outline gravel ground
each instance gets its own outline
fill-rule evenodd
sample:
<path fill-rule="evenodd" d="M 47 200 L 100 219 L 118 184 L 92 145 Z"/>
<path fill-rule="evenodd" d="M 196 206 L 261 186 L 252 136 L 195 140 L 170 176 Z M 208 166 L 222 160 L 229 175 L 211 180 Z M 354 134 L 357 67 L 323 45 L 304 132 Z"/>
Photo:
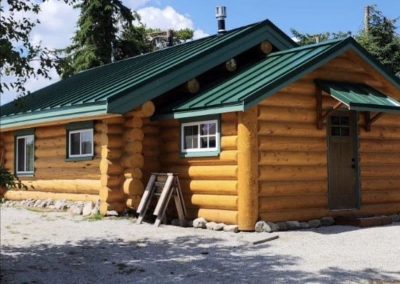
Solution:
<path fill-rule="evenodd" d="M 270 235 L 266 233 L 231 233 L 167 226 L 156 228 L 148 224 L 136 225 L 133 219 L 123 218 L 92 221 L 64 213 L 50 212 L 36 212 L 20 208 L 1 208 L 1 283 L 193 283 L 290 283 L 294 282 L 331 283 L 360 283 L 378 280 L 391 283 L 400 282 L 400 224 L 364 229 L 347 226 L 334 226 L 315 229 L 279 233 L 279 239 L 257 245 L 250 242 Z"/>

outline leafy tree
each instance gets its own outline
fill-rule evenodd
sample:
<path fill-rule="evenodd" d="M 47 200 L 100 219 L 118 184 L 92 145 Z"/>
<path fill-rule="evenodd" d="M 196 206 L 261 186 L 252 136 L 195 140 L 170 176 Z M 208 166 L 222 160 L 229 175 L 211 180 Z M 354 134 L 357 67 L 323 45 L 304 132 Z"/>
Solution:
<path fill-rule="evenodd" d="M 0 95 L 5 89 L 9 90 L 13 89 L 22 95 L 28 93 L 24 86 L 28 78 L 41 76 L 49 79 L 49 71 L 55 65 L 54 54 L 49 50 L 39 45 L 35 45 L 30 42 L 30 35 L 34 27 L 39 24 L 39 20 L 32 19 L 29 14 L 34 15 L 39 13 L 40 9 L 40 3 L 34 0 L 7 0 L 7 3 L 1 0 L 0 7 L 0 76 L 2 79 L 0 85 Z M 9 76 L 9 80 L 4 80 L 4 76 Z M 23 15 L 21 18 L 17 13 Z M 32 64 L 35 62 L 35 66 Z"/>
<path fill-rule="evenodd" d="M 384 16 L 381 11 L 378 10 L 376 6 L 370 6 L 370 15 L 368 25 L 369 27 L 368 32 L 362 31 L 356 36 L 356 40 L 373 55 L 383 64 L 400 76 L 400 35 L 396 33 L 396 24 L 399 19 L 390 19 Z"/>
<path fill-rule="evenodd" d="M 156 28 L 157 29 L 150 28 L 146 28 L 146 32 L 148 36 L 149 43 L 151 50 L 156 50 L 164 48 L 168 46 L 168 31 L 166 31 Z M 172 44 L 174 45 L 178 44 L 183 43 L 193 38 L 193 30 L 186 28 L 185 29 L 175 30 L 169 30 L 173 32 L 172 33 L 173 38 L 172 39 Z"/>
<path fill-rule="evenodd" d="M 311 44 L 324 41 L 337 39 L 344 38 L 351 36 L 351 32 L 342 32 L 332 33 L 326 32 L 318 34 L 310 34 L 306 33 L 304 34 L 294 29 L 291 29 L 291 32 L 294 37 L 299 41 L 296 42 L 300 45 L 304 45 Z"/>

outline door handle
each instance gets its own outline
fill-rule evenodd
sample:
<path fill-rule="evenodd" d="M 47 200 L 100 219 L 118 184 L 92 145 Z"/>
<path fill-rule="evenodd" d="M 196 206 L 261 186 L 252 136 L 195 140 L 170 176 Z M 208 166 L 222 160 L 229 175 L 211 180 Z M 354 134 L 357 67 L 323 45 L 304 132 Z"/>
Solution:
<path fill-rule="evenodd" d="M 352 167 L 354 170 L 356 167 L 356 163 L 354 158 L 352 158 L 351 168 Z"/>

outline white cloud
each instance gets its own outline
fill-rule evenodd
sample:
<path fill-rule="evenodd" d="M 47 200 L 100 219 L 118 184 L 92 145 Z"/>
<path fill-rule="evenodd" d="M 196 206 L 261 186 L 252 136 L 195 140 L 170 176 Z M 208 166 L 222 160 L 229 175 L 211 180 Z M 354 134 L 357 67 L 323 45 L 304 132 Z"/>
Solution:
<path fill-rule="evenodd" d="M 143 7 L 151 1 L 149 0 L 127 0 L 123 3 L 128 7 L 133 10 L 137 10 L 139 8 Z"/>
<path fill-rule="evenodd" d="M 200 29 L 196 29 L 194 24 L 188 15 L 179 14 L 172 6 L 168 6 L 163 9 L 158 8 L 154 7 L 147 7 L 140 9 L 137 11 L 141 17 L 141 21 L 149 28 L 159 28 L 163 30 L 172 29 L 177 30 L 187 28 L 194 30 L 194 39 L 196 39 L 207 36 L 209 35 Z"/>

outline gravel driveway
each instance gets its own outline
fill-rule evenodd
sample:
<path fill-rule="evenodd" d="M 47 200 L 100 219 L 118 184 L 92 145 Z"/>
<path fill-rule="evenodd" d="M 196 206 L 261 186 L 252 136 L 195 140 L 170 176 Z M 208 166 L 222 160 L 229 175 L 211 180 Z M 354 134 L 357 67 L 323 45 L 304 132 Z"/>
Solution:
<path fill-rule="evenodd" d="M 147 224 L 137 226 L 132 219 L 123 218 L 92 221 L 64 213 L 49 212 L 45 213 L 16 208 L 1 208 L 1 283 L 198 283 L 290 283 L 294 282 L 331 283 L 360 283 L 372 280 L 381 280 L 392 283 L 400 281 L 400 225 L 361 229 L 345 226 L 334 226 L 302 231 L 280 232 L 279 239 L 259 245 L 253 245 L 249 242 L 269 234 L 216 232 L 206 230 L 168 226 L 157 228 Z"/>

